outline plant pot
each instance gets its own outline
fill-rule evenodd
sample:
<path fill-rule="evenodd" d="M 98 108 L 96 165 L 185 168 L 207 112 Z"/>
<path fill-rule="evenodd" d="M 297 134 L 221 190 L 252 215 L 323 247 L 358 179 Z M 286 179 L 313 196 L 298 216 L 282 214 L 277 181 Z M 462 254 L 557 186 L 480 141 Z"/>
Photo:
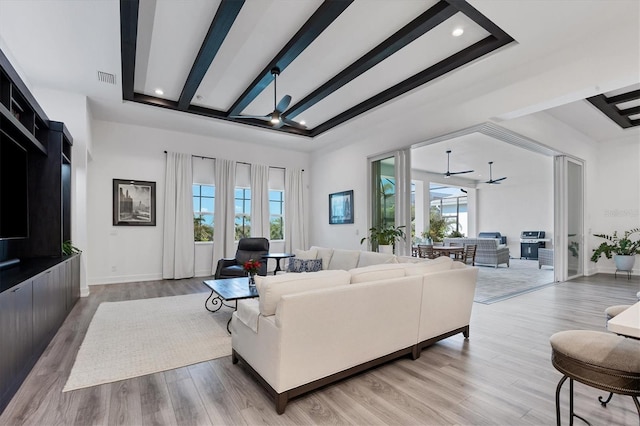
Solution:
<path fill-rule="evenodd" d="M 616 265 L 616 269 L 620 271 L 632 271 L 635 261 L 635 255 L 614 255 L 614 260 Z"/>
<path fill-rule="evenodd" d="M 379 245 L 378 248 L 378 252 L 380 253 L 393 254 L 393 245 Z"/>

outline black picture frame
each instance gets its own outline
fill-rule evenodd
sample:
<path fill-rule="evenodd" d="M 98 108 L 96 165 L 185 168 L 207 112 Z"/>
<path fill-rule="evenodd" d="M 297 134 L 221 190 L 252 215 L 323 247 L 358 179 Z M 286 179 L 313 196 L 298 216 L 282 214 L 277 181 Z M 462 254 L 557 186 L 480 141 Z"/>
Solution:
<path fill-rule="evenodd" d="M 354 190 L 349 190 L 340 192 L 329 194 L 329 224 L 354 224 Z"/>
<path fill-rule="evenodd" d="M 113 179 L 113 226 L 156 226 L 156 182 L 146 181 L 119 179 Z"/>

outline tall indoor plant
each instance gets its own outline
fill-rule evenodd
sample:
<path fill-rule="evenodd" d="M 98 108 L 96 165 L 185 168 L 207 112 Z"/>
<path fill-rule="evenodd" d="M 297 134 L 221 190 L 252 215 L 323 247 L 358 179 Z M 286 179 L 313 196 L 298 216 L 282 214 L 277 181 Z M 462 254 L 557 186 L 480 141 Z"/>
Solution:
<path fill-rule="evenodd" d="M 631 239 L 632 234 L 640 233 L 640 228 L 635 228 L 624 232 L 623 236 L 619 237 L 617 231 L 614 231 L 612 235 L 600 234 L 594 234 L 594 236 L 607 240 L 601 243 L 598 247 L 593 250 L 591 261 L 597 262 L 603 255 L 610 260 L 613 255 L 616 265 L 616 269 L 622 271 L 632 271 L 635 260 L 635 255 L 640 253 L 640 239 L 635 240 Z"/>
<path fill-rule="evenodd" d="M 368 239 L 371 244 L 373 250 L 377 249 L 381 252 L 393 252 L 393 248 L 398 240 L 407 238 L 404 230 L 405 226 L 404 225 L 396 227 L 392 225 L 382 225 L 380 226 L 369 228 L 369 235 Z M 367 238 L 367 237 L 361 239 L 361 245 Z"/>

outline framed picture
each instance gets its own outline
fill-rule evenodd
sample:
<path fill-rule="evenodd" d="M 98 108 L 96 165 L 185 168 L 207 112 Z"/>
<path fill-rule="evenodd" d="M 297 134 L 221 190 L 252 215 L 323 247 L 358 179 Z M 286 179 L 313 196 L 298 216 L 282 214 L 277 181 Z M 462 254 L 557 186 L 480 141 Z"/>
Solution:
<path fill-rule="evenodd" d="M 113 226 L 156 226 L 156 182 L 117 179 L 113 179 Z"/>
<path fill-rule="evenodd" d="M 353 201 L 354 194 L 353 190 L 352 190 L 329 194 L 329 224 L 354 224 Z"/>

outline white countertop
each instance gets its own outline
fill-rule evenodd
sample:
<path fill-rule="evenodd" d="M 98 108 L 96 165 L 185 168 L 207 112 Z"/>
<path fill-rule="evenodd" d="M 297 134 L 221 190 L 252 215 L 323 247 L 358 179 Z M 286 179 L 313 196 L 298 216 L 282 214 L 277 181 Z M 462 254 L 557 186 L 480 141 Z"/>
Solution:
<path fill-rule="evenodd" d="M 608 330 L 615 333 L 633 337 L 640 338 L 640 302 L 637 303 L 628 308 L 607 322 L 607 326 Z"/>

